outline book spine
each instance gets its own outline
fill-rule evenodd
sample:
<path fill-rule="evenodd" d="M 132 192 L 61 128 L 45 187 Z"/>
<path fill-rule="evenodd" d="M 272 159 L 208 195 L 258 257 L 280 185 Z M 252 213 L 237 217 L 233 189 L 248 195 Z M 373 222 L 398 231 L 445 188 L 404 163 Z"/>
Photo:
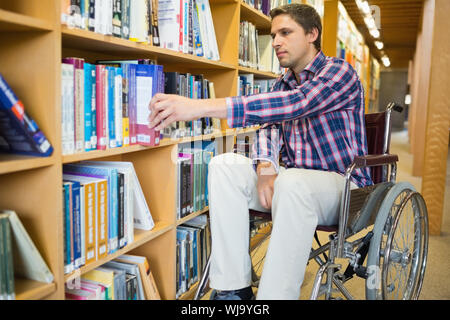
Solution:
<path fill-rule="evenodd" d="M 119 219 L 118 192 L 118 177 L 117 170 L 111 170 L 111 189 L 108 194 L 109 198 L 109 203 L 110 207 L 108 220 L 109 219 L 110 232 L 109 243 L 109 248 L 108 252 L 113 253 L 117 251 L 118 247 L 118 228 L 119 230 L 118 223 Z"/>
<path fill-rule="evenodd" d="M 106 150 L 106 136 L 107 134 L 106 129 L 105 122 L 106 114 L 104 97 L 105 95 L 105 85 L 104 81 L 105 67 L 104 65 L 96 65 L 96 110 L 97 138 L 97 150 Z"/>
<path fill-rule="evenodd" d="M 125 230 L 125 214 L 124 209 L 125 211 L 124 204 L 124 174 L 119 172 L 118 177 L 118 228 L 118 232 L 119 246 L 120 248 L 124 247 L 126 243 Z"/>
<path fill-rule="evenodd" d="M 113 5 L 112 12 L 112 35 L 120 38 L 122 35 L 122 0 L 112 0 L 112 7 Z"/>
<path fill-rule="evenodd" d="M 84 128 L 85 123 L 84 120 L 84 60 L 77 58 L 75 60 L 75 152 L 81 152 L 85 151 Z"/>
<path fill-rule="evenodd" d="M 116 135 L 115 114 L 115 74 L 116 68 L 107 66 L 106 68 L 108 72 L 108 79 L 107 88 L 108 102 L 107 106 L 108 110 L 108 118 L 109 148 L 113 148 L 117 147 Z"/>
<path fill-rule="evenodd" d="M 69 273 L 73 271 L 71 264 L 71 251 L 70 253 L 71 248 L 70 241 L 71 240 L 70 233 L 71 235 L 70 228 L 70 188 L 68 183 L 63 183 L 63 217 L 64 225 L 63 229 L 64 237 L 64 272 L 65 274 Z"/>
<path fill-rule="evenodd" d="M 95 65 L 91 65 L 90 70 L 90 75 L 89 73 L 91 87 L 90 91 L 91 95 L 89 98 L 89 103 L 91 110 L 90 114 L 91 116 L 91 141 L 90 139 L 91 146 L 90 150 L 96 150 L 97 148 L 97 136 L 96 103 L 96 67 Z"/>
<path fill-rule="evenodd" d="M 85 263 L 86 265 L 94 261 L 95 261 L 96 255 L 95 219 L 96 208 L 95 197 L 95 182 L 91 183 L 87 183 L 85 186 L 85 255 L 86 259 Z"/>
<path fill-rule="evenodd" d="M 80 243 L 81 251 L 80 249 L 81 254 L 80 261 L 80 267 L 84 265 L 85 265 L 86 257 L 86 236 L 85 227 L 86 223 L 85 214 L 85 185 L 82 183 L 80 183 Z"/>
<path fill-rule="evenodd" d="M 3 219 L 4 225 L 3 223 L 4 239 L 4 248 L 6 263 L 5 269 L 6 281 L 6 300 L 15 300 L 14 272 L 13 261 L 13 254 L 12 235 L 11 231 L 10 222 L 8 219 Z"/>
<path fill-rule="evenodd" d="M 123 88 L 122 73 L 122 68 L 115 68 L 115 82 L 114 86 L 115 90 L 114 97 L 115 122 L 116 128 L 115 126 L 116 144 L 117 147 L 123 147 L 123 129 L 122 131 L 123 123 L 122 117 L 123 105 L 122 107 L 123 100 L 123 96 L 122 92 Z"/>
<path fill-rule="evenodd" d="M 122 22 L 121 37 L 124 39 L 128 40 L 130 35 L 130 0 L 122 0 Z"/>
<path fill-rule="evenodd" d="M 112 19 L 113 11 L 113 0 L 104 0 L 106 1 L 104 15 L 104 20 L 106 32 L 106 35 L 112 35 L 113 33 L 113 23 Z"/>
<path fill-rule="evenodd" d="M 84 65 L 84 125 L 84 145 L 85 151 L 90 151 L 92 147 L 91 145 L 92 129 L 92 112 L 91 101 L 92 93 L 91 72 L 93 65 L 86 63 Z"/>
<path fill-rule="evenodd" d="M 69 154 L 73 154 L 75 150 L 74 121 L 74 67 L 72 64 L 68 64 L 62 63 L 61 70 L 62 86 L 61 90 L 62 94 L 61 110 L 62 118 L 62 154 L 65 155 Z"/>
<path fill-rule="evenodd" d="M 97 223 L 97 237 L 98 241 L 97 250 L 97 259 L 101 259 L 107 256 L 108 252 L 108 208 L 108 187 L 107 182 L 108 181 L 104 180 L 97 183 Z"/>
<path fill-rule="evenodd" d="M 124 63 L 122 66 L 122 77 L 123 75 L 122 82 L 123 83 L 122 90 L 122 124 L 123 146 L 130 146 L 130 139 L 129 108 L 129 64 Z"/>
<path fill-rule="evenodd" d="M 6 215 L 2 217 L 0 214 L 0 300 L 6 300 L 7 298 L 7 289 L 6 272 L 2 271 L 6 269 L 6 266 L 7 260 L 5 247 L 6 243 L 6 235 L 4 231 L 3 225 L 7 219 Z"/>
<path fill-rule="evenodd" d="M 137 92 L 136 83 L 136 65 L 129 64 L 129 102 L 128 106 L 129 116 L 129 125 L 130 133 L 129 131 L 130 141 L 130 145 L 133 145 L 137 143 L 136 117 L 137 107 L 137 98 L 136 96 Z"/>
<path fill-rule="evenodd" d="M 91 31 L 95 31 L 95 9 L 96 5 L 95 0 L 89 0 L 89 11 L 88 26 L 88 30 Z"/>
<path fill-rule="evenodd" d="M 152 44 L 155 46 L 160 46 L 159 28 L 158 25 L 158 0 L 151 0 L 152 2 L 152 7 L 151 5 L 152 11 L 152 21 L 151 25 L 152 31 Z"/>
<path fill-rule="evenodd" d="M 74 252 L 74 267 L 78 269 L 81 265 L 81 234 L 80 213 L 81 215 L 80 206 L 80 184 L 77 182 L 72 182 L 72 189 L 73 209 L 72 213 L 73 217 L 73 230 Z"/>

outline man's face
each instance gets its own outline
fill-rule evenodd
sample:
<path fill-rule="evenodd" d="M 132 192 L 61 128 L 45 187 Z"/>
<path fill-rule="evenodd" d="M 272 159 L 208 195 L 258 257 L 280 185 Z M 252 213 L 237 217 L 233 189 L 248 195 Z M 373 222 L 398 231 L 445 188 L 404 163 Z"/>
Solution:
<path fill-rule="evenodd" d="M 290 68 L 298 74 L 309 62 L 309 57 L 311 53 L 311 48 L 314 47 L 313 43 L 316 38 L 313 33 L 305 34 L 304 29 L 287 14 L 280 14 L 272 19 L 271 35 L 273 40 L 272 45 L 275 50 L 281 66 L 285 68 Z"/>

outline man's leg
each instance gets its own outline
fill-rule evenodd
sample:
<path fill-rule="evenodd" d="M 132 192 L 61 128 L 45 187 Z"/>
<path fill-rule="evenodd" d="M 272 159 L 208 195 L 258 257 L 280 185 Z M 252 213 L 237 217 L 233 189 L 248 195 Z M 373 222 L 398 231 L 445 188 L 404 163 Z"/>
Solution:
<path fill-rule="evenodd" d="M 333 225 L 337 224 L 342 192 L 344 188 L 344 178 L 336 173 L 313 170 L 299 169 L 288 169 L 279 174 L 275 182 L 272 206 L 273 228 L 257 295 L 257 299 L 298 299 L 300 295 L 300 288 L 302 283 L 312 244 L 314 233 L 317 225 Z"/>
<path fill-rule="evenodd" d="M 208 173 L 209 210 L 210 214 L 212 243 L 210 273 L 210 287 L 219 290 L 233 290 L 245 288 L 251 285 L 251 262 L 249 254 L 249 208 L 267 212 L 259 203 L 256 189 L 257 175 L 253 169 L 251 159 L 238 154 L 226 153 L 214 157 L 209 164 Z"/>

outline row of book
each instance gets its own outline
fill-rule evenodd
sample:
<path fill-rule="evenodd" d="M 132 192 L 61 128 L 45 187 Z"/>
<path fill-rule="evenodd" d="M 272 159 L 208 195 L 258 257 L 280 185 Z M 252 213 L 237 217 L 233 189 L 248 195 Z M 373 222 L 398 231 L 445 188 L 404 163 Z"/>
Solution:
<path fill-rule="evenodd" d="M 81 58 L 64 58 L 62 66 L 62 155 L 80 152 L 125 146 L 138 143 L 151 146 L 159 144 L 160 135 L 158 131 L 148 128 L 149 104 L 153 96 L 159 92 L 164 92 L 164 75 L 162 66 L 153 64 L 143 60 L 123 61 L 106 61 L 95 65 L 86 62 Z"/>
<path fill-rule="evenodd" d="M 158 6 L 158 1 L 152 0 L 62 0 L 61 23 L 71 28 L 77 28 L 124 39 L 139 42 L 143 42 L 159 46 L 159 38 L 157 14 Z"/>
<path fill-rule="evenodd" d="M 264 93 L 269 92 L 276 80 L 274 79 L 264 80 L 266 79 L 254 79 L 254 74 L 240 74 L 238 77 L 238 93 L 237 91 L 238 96 L 246 96 L 260 93 Z"/>
<path fill-rule="evenodd" d="M 288 4 L 294 1 L 291 0 L 243 0 L 243 2 L 256 9 L 260 11 L 266 15 L 269 16 L 270 10 L 279 6 L 287 4 Z"/>
<path fill-rule="evenodd" d="M 210 0 L 62 0 L 62 12 L 61 17 L 62 23 L 71 28 L 78 28 L 137 42 L 144 43 L 198 56 L 213 60 L 220 60 L 209 1 Z"/>
<path fill-rule="evenodd" d="M 64 273 L 70 273 L 79 268 L 101 259 L 134 241 L 134 228 L 144 230 L 151 230 L 154 226 L 154 222 L 132 163 L 115 161 L 84 161 L 76 164 L 67 164 L 63 166 L 63 185 L 62 194 L 63 198 L 64 262 Z"/>
<path fill-rule="evenodd" d="M 0 210 L 0 300 L 15 300 L 15 277 L 20 277 L 46 283 L 51 283 L 54 279 L 53 275 L 37 249 L 33 241 L 24 227 L 15 211 L 11 210 Z"/>
<path fill-rule="evenodd" d="M 70 281 L 65 283 L 65 296 L 67 300 L 160 300 L 161 298 L 151 269 L 147 258 L 143 256 L 129 255 L 122 255 L 117 258 L 102 265 Z"/>
<path fill-rule="evenodd" d="M 24 105 L 6 81 L 6 80 L 0 73 L 0 152 L 14 153 L 44 157 L 49 156 L 53 153 L 53 148 L 51 144 L 32 117 L 26 111 Z"/>
<path fill-rule="evenodd" d="M 211 251 L 211 238 L 209 221 L 208 216 L 204 214 L 194 218 L 183 224 L 177 227 L 176 254 L 176 298 L 178 298 L 184 293 L 188 291 L 201 277 Z"/>
<path fill-rule="evenodd" d="M 214 83 L 205 78 L 202 74 L 194 75 L 190 73 L 170 72 L 165 72 L 165 85 L 164 89 L 166 94 L 174 94 L 195 99 L 202 99 L 215 98 L 215 92 Z M 165 138 L 178 138 L 203 135 L 221 131 L 221 123 L 219 118 L 202 118 L 192 121 L 178 121 L 165 128 L 161 135 Z"/>
<path fill-rule="evenodd" d="M 173 138 L 206 134 L 221 130 L 219 119 L 205 118 L 188 122 L 176 122 L 161 132 L 148 128 L 149 106 L 151 99 L 156 93 L 161 92 L 176 94 L 195 99 L 201 99 L 215 97 L 214 85 L 202 75 L 195 75 L 188 73 L 164 72 L 163 67 L 148 59 L 99 61 L 95 64 L 85 62 L 83 58 L 64 58 L 62 65 L 62 154 L 66 155 L 88 151 L 122 147 L 137 144 L 153 146 L 158 145 L 161 139 L 166 137 Z"/>
<path fill-rule="evenodd" d="M 238 61 L 239 65 L 277 74 L 282 74 L 282 69 L 279 64 L 279 62 L 274 49 L 272 46 L 272 39 L 270 35 L 260 35 L 255 25 L 247 21 L 240 21 L 239 46 L 239 52 Z"/>
<path fill-rule="evenodd" d="M 208 164 L 217 152 L 216 145 L 213 141 L 197 141 L 188 145 L 182 144 L 179 148 L 177 163 L 177 219 L 182 218 L 191 213 L 203 210 L 208 206 L 208 186 L 207 182 L 208 174 Z"/>

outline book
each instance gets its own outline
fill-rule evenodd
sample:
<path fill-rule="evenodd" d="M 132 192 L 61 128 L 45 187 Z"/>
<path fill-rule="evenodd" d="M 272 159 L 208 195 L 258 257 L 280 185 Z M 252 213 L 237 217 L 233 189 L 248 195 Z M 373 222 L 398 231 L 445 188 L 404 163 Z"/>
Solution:
<path fill-rule="evenodd" d="M 160 73 L 156 65 L 143 65 L 139 64 L 128 66 L 132 69 L 135 69 L 135 77 L 131 76 L 130 93 L 130 110 L 134 110 L 132 118 L 130 114 L 130 122 L 132 122 L 135 130 L 136 130 L 136 142 L 141 145 L 152 146 L 159 145 L 160 132 L 148 127 L 148 119 L 150 115 L 149 105 L 152 98 L 157 92 L 162 92 L 165 90 L 160 86 L 158 77 Z"/>
<path fill-rule="evenodd" d="M 106 300 L 114 300 L 115 296 L 114 291 L 114 272 L 110 270 L 108 270 L 97 268 L 86 273 L 81 276 L 81 279 L 90 280 L 95 282 L 104 286 L 106 291 Z"/>
<path fill-rule="evenodd" d="M 0 75 L 0 151 L 28 155 L 44 157 L 50 156 L 53 152 L 53 148 L 49 141 L 33 119 L 28 115 L 22 102 L 15 94 L 1 74 Z"/>
<path fill-rule="evenodd" d="M 74 117 L 75 112 L 74 99 L 74 94 L 75 90 L 74 85 L 74 65 L 70 64 L 62 63 L 61 66 L 62 87 L 61 90 L 61 110 L 62 118 L 61 120 L 62 134 L 61 138 L 62 142 L 62 154 L 66 155 L 75 153 L 75 143 L 74 126 L 75 122 Z"/>
<path fill-rule="evenodd" d="M 14 259 L 13 262 L 15 275 L 41 282 L 50 283 L 53 281 L 54 277 L 43 258 L 40 254 L 31 238 L 18 217 L 15 211 L 11 210 L 4 210 L 0 212 L 7 215 L 11 226 L 13 255 Z"/>
<path fill-rule="evenodd" d="M 123 261 L 117 261 L 117 259 L 107 262 L 102 266 L 116 268 L 125 270 L 128 274 L 134 275 L 136 278 L 136 300 L 144 300 L 145 298 L 144 290 L 143 288 L 141 276 L 138 265 L 131 263 Z"/>
<path fill-rule="evenodd" d="M 85 80 L 84 71 L 84 59 L 81 58 L 71 57 L 61 59 L 63 63 L 72 64 L 74 67 L 74 94 L 75 122 L 74 126 L 75 132 L 75 152 L 81 152 L 85 151 L 85 143 L 84 130 L 85 122 L 84 117 L 85 113 L 84 100 L 84 78 Z"/>
<path fill-rule="evenodd" d="M 13 261 L 12 242 L 10 223 L 7 214 L 0 213 L 0 300 L 15 300 L 15 294 Z"/>
<path fill-rule="evenodd" d="M 114 168 L 119 172 L 122 172 L 130 176 L 130 189 L 126 192 L 132 202 L 127 204 L 128 210 L 133 212 L 133 214 L 128 216 L 133 217 L 133 222 L 128 222 L 136 228 L 143 230 L 151 230 L 155 225 L 141 186 L 132 162 L 114 161 L 84 161 L 80 164 L 87 165 L 97 165 Z M 133 239 L 130 229 L 129 239 Z"/>
<path fill-rule="evenodd" d="M 80 163 L 75 164 L 67 164 L 63 166 L 63 170 L 65 173 L 86 175 L 92 175 L 98 177 L 103 177 L 107 178 L 108 184 L 107 192 L 108 226 L 108 253 L 114 253 L 118 248 L 118 191 L 117 184 L 118 180 L 117 169 L 100 165 L 95 163 L 86 164 Z"/>
<path fill-rule="evenodd" d="M 144 290 L 145 296 L 147 300 L 161 300 L 161 299 L 154 277 L 149 265 L 148 261 L 146 257 L 126 254 L 118 257 L 115 261 L 131 263 L 138 265 L 139 269 Z"/>

